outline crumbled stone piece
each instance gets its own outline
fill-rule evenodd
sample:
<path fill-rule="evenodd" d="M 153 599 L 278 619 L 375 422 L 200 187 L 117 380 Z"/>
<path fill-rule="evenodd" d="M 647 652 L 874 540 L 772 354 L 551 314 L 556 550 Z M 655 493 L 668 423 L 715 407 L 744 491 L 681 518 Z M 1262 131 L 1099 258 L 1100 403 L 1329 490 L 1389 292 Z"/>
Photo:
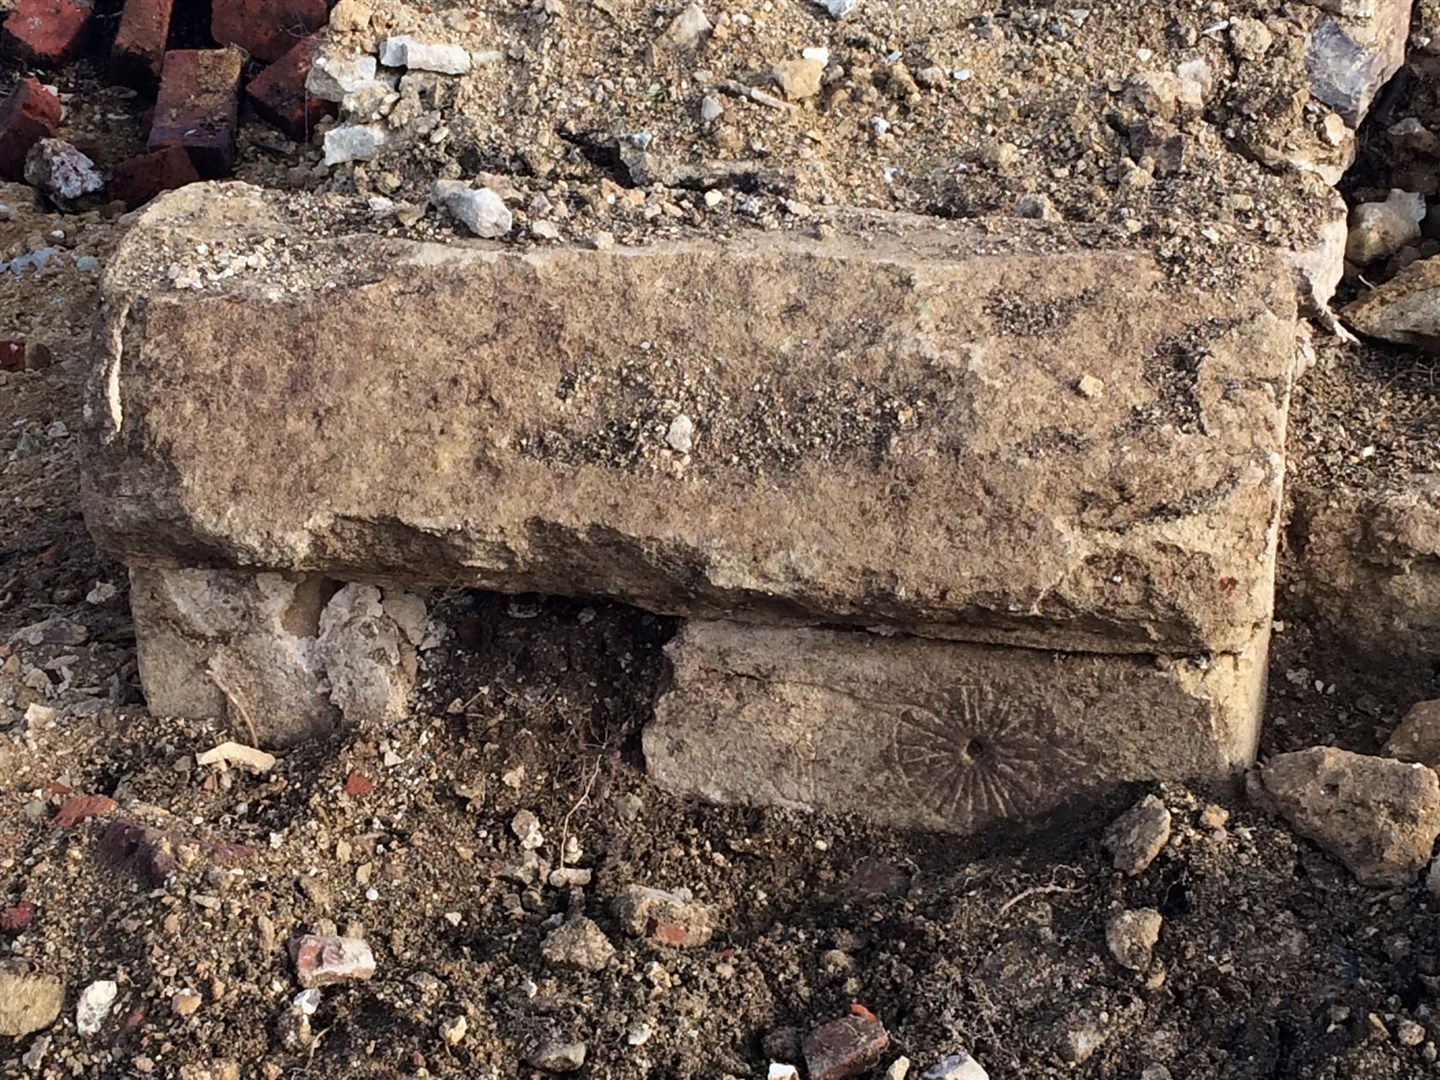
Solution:
<path fill-rule="evenodd" d="M 547 935 L 541 946 L 541 954 L 550 963 L 596 972 L 603 970 L 614 956 L 616 950 L 599 926 L 591 919 L 582 916 L 568 920 Z"/>
<path fill-rule="evenodd" d="M 513 215 L 500 196 L 488 188 L 473 188 L 463 181 L 442 179 L 435 182 L 432 192 L 432 202 L 445 208 L 473 234 L 483 238 L 497 238 L 508 234 L 513 225 Z"/>
<path fill-rule="evenodd" d="M 1288 820 L 1296 832 L 1319 845 L 1346 865 L 1363 885 L 1396 886 L 1411 883 L 1430 858 L 1435 839 L 1440 833 L 1440 781 L 1433 770 L 1420 764 L 1358 754 L 1330 747 L 1316 747 L 1273 757 L 1260 770 L 1263 799 Z"/>
<path fill-rule="evenodd" d="M 1153 948 L 1158 942 L 1163 920 L 1159 911 L 1149 908 L 1122 911 L 1108 921 L 1106 931 L 1106 941 L 1112 955 L 1121 966 L 1137 971 L 1144 971 L 1150 967 Z"/>
<path fill-rule="evenodd" d="M 1351 213 L 1345 258 L 1357 264 L 1365 265 L 1391 256 L 1406 244 L 1420 239 L 1420 227 L 1428 210 L 1424 195 L 1393 189 L 1384 202 L 1361 203 Z"/>
<path fill-rule="evenodd" d="M 823 64 L 816 60 L 805 58 L 784 60 L 775 65 L 771 73 L 774 82 L 789 101 L 798 101 L 812 98 L 819 94 L 824 70 Z"/>
<path fill-rule="evenodd" d="M 577 1071 L 583 1067 L 587 1056 L 587 1045 L 583 1042 L 572 1042 L 553 1040 L 542 1044 L 529 1056 L 528 1061 L 533 1067 L 552 1073 L 567 1073 Z"/>
<path fill-rule="evenodd" d="M 944 1056 L 920 1074 L 919 1080 L 989 1080 L 987 1071 L 971 1055 L 964 1051 L 958 1051 Z"/>
<path fill-rule="evenodd" d="M 61 207 L 67 207 L 103 189 L 106 182 L 90 158 L 66 141 L 58 139 L 41 139 L 32 146 L 26 158 L 24 179 Z"/>
<path fill-rule="evenodd" d="M 98 980 L 88 985 L 81 993 L 76 1005 L 76 1029 L 83 1036 L 92 1036 L 98 1034 L 110 1012 L 118 995 L 118 984 L 112 980 Z"/>
<path fill-rule="evenodd" d="M 1120 817 L 1106 830 L 1103 842 L 1112 855 L 1114 868 L 1130 876 L 1137 875 L 1147 868 L 1168 842 L 1171 830 L 1171 813 L 1155 795 L 1148 795 Z"/>
<path fill-rule="evenodd" d="M 451 75 L 462 75 L 470 71 L 473 63 L 471 55 L 463 46 L 422 41 L 408 35 L 388 37 L 380 46 L 380 61 L 387 67 L 401 67 L 409 69 Z"/>
<path fill-rule="evenodd" d="M 64 985 L 59 978 L 48 974 L 26 972 L 15 966 L 0 965 L 0 1035 L 18 1039 L 46 1028 L 57 1019 L 64 1001 Z"/>
<path fill-rule="evenodd" d="M 276 758 L 267 752 L 232 741 L 226 741 L 196 756 L 196 764 L 203 766 L 210 765 L 219 765 L 222 770 L 229 765 L 239 766 L 256 773 L 264 773 L 270 771 L 276 763 Z"/>
<path fill-rule="evenodd" d="M 1422 701 L 1411 707 L 1381 750 L 1383 756 L 1407 762 L 1419 762 L 1433 769 L 1440 769 L 1440 700 Z"/>
<path fill-rule="evenodd" d="M 374 56 L 354 54 L 334 54 L 323 48 L 317 50 L 311 61 L 310 69 L 305 81 L 305 88 L 313 95 L 323 100 L 342 103 L 346 95 L 376 81 L 377 66 Z"/>
<path fill-rule="evenodd" d="M 369 980 L 376 970 L 374 956 L 369 946 L 363 939 L 306 934 L 293 939 L 290 947 L 298 981 L 303 988 L 311 989 L 344 982 Z"/>
<path fill-rule="evenodd" d="M 647 937 L 663 944 L 679 947 L 691 947 L 703 945 L 709 941 L 714 929 L 713 916 L 708 907 L 676 893 L 638 885 L 630 885 L 621 890 L 613 902 L 613 910 L 622 927 L 636 937 Z"/>

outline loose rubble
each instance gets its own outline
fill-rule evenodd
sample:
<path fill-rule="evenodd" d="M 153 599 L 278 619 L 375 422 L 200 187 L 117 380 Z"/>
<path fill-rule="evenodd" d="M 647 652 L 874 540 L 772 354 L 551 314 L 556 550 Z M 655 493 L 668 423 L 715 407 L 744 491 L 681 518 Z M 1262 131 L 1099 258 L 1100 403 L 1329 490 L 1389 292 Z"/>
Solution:
<path fill-rule="evenodd" d="M 1171 814 L 1162 801 L 1152 794 L 1147 796 L 1116 820 L 1106 831 L 1103 842 L 1112 855 L 1114 868 L 1129 876 L 1140 874 L 1149 866 L 1164 848 L 1170 838 L 1172 822 Z"/>
<path fill-rule="evenodd" d="M 1261 795 L 1292 823 L 1295 830 L 1337 857 L 1363 884 L 1396 886 L 1410 884 L 1429 861 L 1436 837 L 1440 835 L 1440 783 L 1434 771 L 1422 765 L 1360 755 L 1327 746 L 1274 756 L 1260 769 Z"/>

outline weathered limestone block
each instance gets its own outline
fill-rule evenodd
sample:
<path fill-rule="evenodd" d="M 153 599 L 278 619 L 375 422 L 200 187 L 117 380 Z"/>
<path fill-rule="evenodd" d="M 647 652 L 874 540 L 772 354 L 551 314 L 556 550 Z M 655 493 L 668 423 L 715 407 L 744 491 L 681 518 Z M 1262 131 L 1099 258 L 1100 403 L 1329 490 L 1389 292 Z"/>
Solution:
<path fill-rule="evenodd" d="M 618 598 L 658 612 L 753 621 L 887 626 L 922 635 L 1102 652 L 1243 652 L 1270 618 L 1286 413 L 1294 351 L 1295 293 L 1278 255 L 1237 248 L 1221 289 L 1169 273 L 1148 250 L 1108 250 L 1113 233 L 1064 234 L 1019 223 L 1005 236 L 968 225 L 879 215 L 840 219 L 838 235 L 822 241 L 788 231 L 606 251 L 427 245 L 362 235 L 311 238 L 283 201 L 242 185 L 192 185 L 153 203 L 130 232 L 106 279 L 106 359 L 92 398 L 85 489 L 87 521 L 104 548 L 135 566 L 181 563 Z M 199 247 L 215 260 L 190 268 Z"/>
<path fill-rule="evenodd" d="M 1373 662 L 1404 667 L 1440 655 L 1440 475 L 1416 476 L 1403 492 L 1373 492 L 1338 486 L 1296 488 L 1293 492 L 1285 581 L 1287 594 L 1297 608 L 1321 619 L 1350 648 Z"/>
<path fill-rule="evenodd" d="M 688 622 L 668 649 L 674 677 L 643 737 L 648 774 L 663 788 L 717 802 L 758 803 L 835 812 L 855 812 L 891 825 L 965 831 L 1045 812 L 1082 792 L 1099 793 L 1122 782 L 1166 778 L 1227 777 L 1254 757 L 1263 694 L 1265 639 L 1261 634 L 1245 652 L 1207 661 L 1068 654 L 821 629 L 760 628 L 727 622 Z"/>
<path fill-rule="evenodd" d="M 175 569 L 133 569 L 131 583 L 141 679 L 152 713 L 189 718 L 228 718 L 235 732 L 258 746 L 285 747 L 332 730 L 342 719 L 358 725 L 379 725 L 402 717 L 416 676 L 416 651 L 425 629 L 424 601 L 406 592 L 353 584 L 341 586 L 316 575 L 286 577 L 278 574 Z"/>

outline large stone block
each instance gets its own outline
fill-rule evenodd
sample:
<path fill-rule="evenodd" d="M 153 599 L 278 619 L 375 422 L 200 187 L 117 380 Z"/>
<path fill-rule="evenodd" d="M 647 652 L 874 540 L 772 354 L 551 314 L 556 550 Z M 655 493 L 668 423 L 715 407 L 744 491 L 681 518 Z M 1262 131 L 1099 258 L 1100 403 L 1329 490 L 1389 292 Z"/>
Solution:
<path fill-rule="evenodd" d="M 1041 814 L 1078 795 L 1102 793 L 1123 783 L 1163 778 L 1226 778 L 1253 759 L 1264 690 L 1265 634 L 1241 654 L 1194 660 L 1067 654 L 811 628 L 759 628 L 730 622 L 688 622 L 668 649 L 674 677 L 643 737 L 648 774 L 670 791 L 723 803 L 740 802 L 859 814 L 892 825 L 964 831 Z"/>
<path fill-rule="evenodd" d="M 1012 236 L 965 224 L 873 215 L 845 219 L 828 240 L 783 231 L 601 251 L 420 244 L 364 235 L 308 236 L 302 211 L 242 185 L 195 185 L 157 200 L 130 232 L 106 280 L 105 360 L 94 392 L 85 491 L 87 521 L 104 548 L 133 564 L 181 563 L 321 572 L 343 580 L 400 580 L 618 598 L 658 612 L 753 621 L 888 626 L 921 635 L 1101 652 L 1242 652 L 1270 619 L 1285 423 L 1294 350 L 1295 293 L 1282 262 L 1263 251 L 1237 248 L 1223 288 L 1170 273 L 1148 250 L 1106 250 L 1113 233 L 1068 234 L 1017 222 Z"/>

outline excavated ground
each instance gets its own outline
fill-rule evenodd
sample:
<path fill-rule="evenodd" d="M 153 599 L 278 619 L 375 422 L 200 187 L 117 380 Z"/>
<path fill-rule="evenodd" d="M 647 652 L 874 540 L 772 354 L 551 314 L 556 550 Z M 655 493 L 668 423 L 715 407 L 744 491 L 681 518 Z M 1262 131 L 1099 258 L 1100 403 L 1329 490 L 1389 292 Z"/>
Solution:
<path fill-rule="evenodd" d="M 987 842 L 879 831 L 857 820 L 681 804 L 645 784 L 635 738 L 662 673 L 666 621 L 604 604 L 459 594 L 443 599 L 447 644 L 429 655 L 413 718 L 393 731 L 354 733 L 286 757 L 268 777 L 213 772 L 193 760 L 230 732 L 149 716 L 139 694 L 123 569 L 95 553 L 79 515 L 74 443 L 101 266 L 124 225 L 103 209 L 63 216 L 30 210 L 28 189 L 0 187 L 0 257 L 56 246 L 46 270 L 0 279 L 0 337 L 24 337 L 47 368 L 0 378 L 0 913 L 28 901 L 36 913 L 21 931 L 0 929 L 0 958 L 29 960 L 67 981 L 67 1011 L 43 1042 L 0 1040 L 0 1076 L 223 1076 L 226 1061 L 248 1076 L 529 1076 L 522 1058 L 547 1037 L 585 1040 L 587 1077 L 762 1077 L 770 1060 L 795 1061 L 798 1035 L 863 1001 L 918 1068 L 963 1046 L 997 1078 L 1021 1076 L 1403 1078 L 1437 1073 L 1433 1011 L 1440 996 L 1440 902 L 1423 888 L 1370 889 L 1234 792 L 1159 791 L 1176 814 L 1175 839 L 1146 872 L 1131 880 L 1111 870 L 1096 829 L 1114 808 Z M 1229 73 L 1226 95 L 1281 103 L 1293 66 L 1235 62 L 1223 36 L 1199 33 L 1231 13 L 1220 4 L 1098 5 L 1080 27 L 1106 48 L 1067 48 L 1061 10 L 1018 10 L 996 39 L 975 34 L 975 5 L 887 5 L 883 17 L 841 25 L 777 0 L 721 41 L 706 63 L 728 79 L 822 45 L 873 72 L 898 51 L 914 72 L 932 63 L 972 75 L 945 83 L 945 99 L 897 100 L 882 77 L 843 100 L 786 113 L 730 98 L 723 136 L 694 127 L 694 82 L 657 80 L 642 52 L 663 21 L 644 5 L 571 3 L 557 30 L 526 4 L 499 4 L 476 38 L 504 36 L 521 55 L 489 91 L 451 111 L 457 135 L 388 169 L 318 170 L 315 155 L 247 123 L 240 175 L 305 192 L 327 224 L 448 236 L 453 226 L 433 211 L 409 225 L 369 218 L 372 194 L 419 206 L 438 172 L 509 172 L 524 209 L 538 191 L 567 206 L 566 236 L 629 239 L 659 228 L 811 227 L 822 200 L 964 215 L 1008 209 L 1020 193 L 1048 193 L 1068 219 L 1166 238 L 1187 266 L 1223 267 L 1228 241 L 1305 235 L 1315 201 L 1300 182 L 1229 150 L 1255 126 L 1293 128 L 1289 112 L 1216 108 L 1187 125 L 1193 155 L 1181 176 L 1135 188 L 1116 175 L 1115 92 L 1091 93 L 1113 56 L 1117 88 L 1137 48 L 1197 49 Z M 1384 487 L 1437 467 L 1437 375 L 1432 361 L 1398 351 L 1325 340 L 1296 397 L 1291 447 L 1297 481 Z M 1265 752 L 1326 743 L 1373 750 L 1415 700 L 1440 696 L 1440 666 L 1380 680 L 1313 628 L 1279 612 Z M 296 987 L 288 964 L 261 944 L 264 919 L 279 937 L 329 924 L 365 934 L 379 962 L 372 982 L 328 990 L 306 1045 L 284 1021 Z M 49 818 L 70 792 L 139 801 L 178 843 L 182 869 L 165 888 L 97 848 L 98 824 L 57 830 Z M 684 186 L 634 198 L 606 140 L 640 129 L 674 133 L 656 146 L 684 165 L 763 158 L 781 179 L 723 188 L 719 207 Z M 684 952 L 624 937 L 606 901 L 628 882 L 689 889 L 717 912 L 714 942 Z M 69 129 L 123 157 L 139 142 L 129 103 L 83 66 L 57 78 L 70 97 Z M 584 907 L 620 950 L 599 974 L 549 966 L 538 952 L 548 918 Z M 548 841 L 540 854 L 595 870 L 585 891 L 516 882 L 513 814 L 534 811 Z M 1108 916 L 1135 907 L 1157 907 L 1166 918 L 1153 968 L 1141 975 L 1117 967 L 1104 942 Z M 121 983 L 115 1011 L 98 1036 L 75 1033 L 74 995 L 102 977 Z M 81 627 L 68 644 L 4 644 L 21 628 L 55 616 Z M 554 87 L 602 75 L 610 81 L 557 124 Z M 1318 16 L 1308 5 L 1254 5 L 1300 26 Z M 202 995 L 194 1015 L 176 1016 L 169 1001 L 182 988 Z M 1423 78 L 1391 109 L 1432 108 Z M 462 1014 L 470 1031 L 452 1047 L 439 1028 Z M 892 116 L 890 140 L 873 138 L 873 115 Z M 33 701 L 57 709 L 54 719 L 22 719 Z M 983 144 L 986 126 L 1019 135 Z"/>

